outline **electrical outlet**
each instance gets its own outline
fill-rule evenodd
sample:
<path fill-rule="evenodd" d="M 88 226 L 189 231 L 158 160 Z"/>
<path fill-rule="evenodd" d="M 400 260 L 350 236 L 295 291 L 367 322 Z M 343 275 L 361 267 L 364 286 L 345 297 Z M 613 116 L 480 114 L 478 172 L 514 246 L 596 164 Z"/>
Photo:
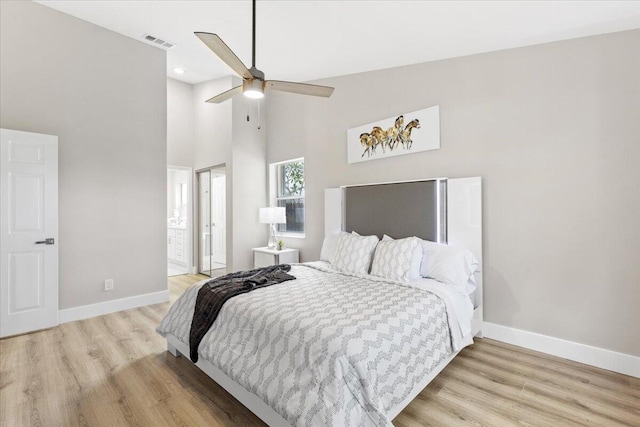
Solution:
<path fill-rule="evenodd" d="M 104 290 L 106 291 L 110 291 L 114 289 L 114 280 L 112 279 L 108 279 L 104 281 Z"/>

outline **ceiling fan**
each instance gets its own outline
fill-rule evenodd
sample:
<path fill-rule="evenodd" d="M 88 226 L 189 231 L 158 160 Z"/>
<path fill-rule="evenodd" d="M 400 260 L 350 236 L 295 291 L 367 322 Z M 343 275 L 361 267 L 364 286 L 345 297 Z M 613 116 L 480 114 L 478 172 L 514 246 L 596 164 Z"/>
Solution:
<path fill-rule="evenodd" d="M 274 80 L 265 80 L 265 76 L 263 72 L 255 67 L 255 50 L 256 44 L 255 40 L 256 14 L 256 0 L 253 0 L 252 33 L 252 65 L 249 70 L 243 63 L 223 41 L 218 35 L 205 32 L 195 32 L 195 35 L 224 62 L 232 69 L 244 79 L 242 84 L 219 94 L 207 100 L 206 102 L 213 103 L 220 103 L 228 99 L 241 92 L 247 97 L 252 98 L 263 98 L 265 90 L 273 90 L 313 96 L 330 97 L 335 88 L 324 86 Z"/>

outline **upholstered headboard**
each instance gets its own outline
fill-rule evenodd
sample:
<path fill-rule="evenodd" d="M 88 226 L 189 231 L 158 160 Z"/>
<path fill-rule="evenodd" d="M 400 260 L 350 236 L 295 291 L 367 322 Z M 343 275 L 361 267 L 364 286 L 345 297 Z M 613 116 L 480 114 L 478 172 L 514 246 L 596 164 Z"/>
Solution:
<path fill-rule="evenodd" d="M 350 186 L 345 187 L 344 192 L 345 207 L 344 212 L 344 230 L 348 232 L 355 231 L 364 235 L 377 235 L 381 238 L 385 233 L 394 238 L 401 238 L 413 236 L 432 241 L 446 243 L 446 180 L 433 180 Z"/>

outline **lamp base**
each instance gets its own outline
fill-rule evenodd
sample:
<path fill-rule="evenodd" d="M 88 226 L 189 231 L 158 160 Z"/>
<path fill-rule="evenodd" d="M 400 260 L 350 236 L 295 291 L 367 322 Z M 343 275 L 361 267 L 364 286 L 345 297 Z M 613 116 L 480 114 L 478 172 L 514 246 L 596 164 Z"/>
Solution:
<path fill-rule="evenodd" d="M 278 244 L 277 239 L 275 234 L 276 232 L 276 228 L 275 224 L 271 224 L 271 232 L 268 241 L 268 248 L 273 250 L 277 248 Z"/>

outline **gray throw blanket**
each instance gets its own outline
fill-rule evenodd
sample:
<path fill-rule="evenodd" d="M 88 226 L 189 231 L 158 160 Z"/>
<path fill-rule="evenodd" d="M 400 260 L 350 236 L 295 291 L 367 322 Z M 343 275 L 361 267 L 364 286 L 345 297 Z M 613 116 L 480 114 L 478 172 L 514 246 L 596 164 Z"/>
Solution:
<path fill-rule="evenodd" d="M 293 275 L 286 274 L 292 267 L 286 263 L 281 265 L 271 266 L 248 271 L 231 273 L 221 277 L 213 279 L 204 284 L 198 292 L 189 336 L 190 358 L 195 363 L 198 359 L 198 348 L 201 341 L 208 331 L 217 317 L 222 307 L 226 301 L 233 297 L 253 290 L 296 279 Z"/>

